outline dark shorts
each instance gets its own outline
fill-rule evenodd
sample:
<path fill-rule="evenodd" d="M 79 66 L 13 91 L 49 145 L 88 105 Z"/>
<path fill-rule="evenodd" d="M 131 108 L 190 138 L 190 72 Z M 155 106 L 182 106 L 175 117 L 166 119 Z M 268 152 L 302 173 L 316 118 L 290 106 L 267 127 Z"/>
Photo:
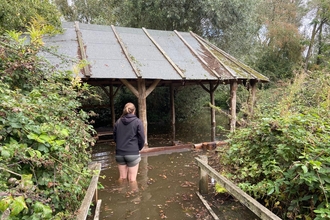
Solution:
<path fill-rule="evenodd" d="M 127 165 L 128 167 L 132 167 L 138 164 L 141 160 L 141 156 L 139 155 L 126 155 L 124 156 L 118 155 L 115 156 L 116 162 L 120 165 Z"/>

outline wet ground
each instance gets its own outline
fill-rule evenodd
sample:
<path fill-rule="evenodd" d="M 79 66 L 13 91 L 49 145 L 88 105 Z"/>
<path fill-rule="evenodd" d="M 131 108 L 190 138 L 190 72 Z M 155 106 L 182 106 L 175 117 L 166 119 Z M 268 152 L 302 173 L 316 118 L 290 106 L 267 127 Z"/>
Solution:
<path fill-rule="evenodd" d="M 153 220 L 160 219 L 203 219 L 207 220 L 213 218 L 203 204 L 196 194 L 198 190 L 199 171 L 194 158 L 203 154 L 210 154 L 214 155 L 214 153 L 184 149 L 179 151 L 167 152 L 164 154 L 156 153 L 150 154 L 143 154 L 139 169 L 137 180 L 137 185 L 131 185 L 126 182 L 122 183 L 118 183 L 118 172 L 116 164 L 114 160 L 114 144 L 110 142 L 96 145 L 93 150 L 93 160 L 101 163 L 102 167 L 101 176 L 99 181 L 104 188 L 99 190 L 98 195 L 102 202 L 100 219 L 149 219 Z M 229 195 L 225 194 L 218 194 L 214 193 L 214 187 L 210 180 L 210 193 L 204 196 L 207 201 L 219 218 L 228 220 L 235 219 L 259 219 L 255 215 Z M 217 158 L 213 156 L 209 158 Z"/>

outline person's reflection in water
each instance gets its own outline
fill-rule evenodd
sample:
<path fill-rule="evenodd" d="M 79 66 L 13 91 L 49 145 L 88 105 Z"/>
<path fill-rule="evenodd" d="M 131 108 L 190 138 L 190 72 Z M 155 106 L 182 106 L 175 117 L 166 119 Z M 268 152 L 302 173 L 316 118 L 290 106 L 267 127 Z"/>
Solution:
<path fill-rule="evenodd" d="M 116 153 L 115 158 L 118 165 L 119 175 L 119 182 L 123 182 L 126 180 L 128 180 L 130 188 L 134 191 L 138 190 L 137 184 L 136 180 L 139 166 L 139 162 L 141 161 L 141 156 L 139 151 L 144 147 L 145 141 L 144 128 L 141 120 L 135 115 L 136 110 L 133 103 L 127 103 L 124 108 L 122 116 L 118 119 L 114 126 L 113 134 L 114 140 L 116 144 Z"/>

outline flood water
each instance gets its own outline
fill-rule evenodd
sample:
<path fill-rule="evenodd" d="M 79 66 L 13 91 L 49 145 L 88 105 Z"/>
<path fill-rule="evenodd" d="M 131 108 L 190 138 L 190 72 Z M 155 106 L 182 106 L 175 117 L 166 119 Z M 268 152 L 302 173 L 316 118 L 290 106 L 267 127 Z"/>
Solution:
<path fill-rule="evenodd" d="M 214 219 L 212 217 L 196 194 L 198 190 L 199 171 L 194 158 L 206 153 L 202 151 L 196 151 L 187 149 L 178 151 L 168 152 L 161 154 L 142 154 L 142 159 L 139 166 L 139 170 L 137 178 L 137 186 L 133 186 L 127 183 L 118 183 L 119 174 L 114 157 L 114 144 L 110 142 L 97 145 L 93 154 L 93 160 L 101 163 L 102 167 L 101 176 L 99 180 L 104 188 L 98 190 L 98 196 L 102 201 L 100 219 L 150 219 L 154 220 L 159 219 Z M 220 209 L 213 207 L 213 211 L 218 215 L 220 219 L 259 219 L 246 208 L 230 198 L 226 203 L 226 200 Z M 212 195 L 213 188 L 210 182 L 210 194 L 206 199 L 212 199 Z"/>
<path fill-rule="evenodd" d="M 195 159 L 199 155 L 207 154 L 210 152 L 199 151 L 188 149 L 182 149 L 178 151 L 172 151 L 142 154 L 137 179 L 137 185 L 133 186 L 127 183 L 118 183 L 119 174 L 114 154 L 115 146 L 112 140 L 108 142 L 100 143 L 93 147 L 92 157 L 93 161 L 99 162 L 103 165 L 99 180 L 103 188 L 98 190 L 98 199 L 102 200 L 100 215 L 100 219 L 132 219 L 137 220 L 148 219 L 152 220 L 165 219 L 181 220 L 186 219 L 214 219 L 196 194 L 198 190 L 199 172 Z M 259 219 L 252 212 L 232 198 L 230 199 L 223 199 L 223 204 L 219 207 L 212 207 L 213 210 L 220 219 L 232 220 L 241 219 Z M 181 130 L 177 139 L 185 143 L 200 143 L 204 141 L 210 141 L 210 130 L 205 124 L 193 124 L 197 122 L 191 119 L 191 124 L 181 125 Z M 167 146 L 170 144 L 170 139 L 168 134 L 160 132 L 155 132 L 148 139 L 150 147 Z M 212 206 L 211 200 L 216 199 L 214 192 L 214 186 L 210 183 L 210 194 L 204 196 Z"/>

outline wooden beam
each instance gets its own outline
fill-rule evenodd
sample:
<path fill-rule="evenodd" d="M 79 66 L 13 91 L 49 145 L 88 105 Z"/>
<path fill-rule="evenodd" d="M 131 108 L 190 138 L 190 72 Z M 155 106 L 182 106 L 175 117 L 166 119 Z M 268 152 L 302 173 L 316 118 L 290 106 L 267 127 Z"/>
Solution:
<path fill-rule="evenodd" d="M 213 57 L 214 58 L 225 68 L 223 69 L 226 69 L 232 76 L 233 77 L 236 79 L 237 79 L 237 76 L 229 69 L 227 67 L 224 63 L 221 63 L 223 62 L 219 60 L 215 54 L 214 56 L 214 53 L 206 47 L 204 43 L 205 41 L 203 42 L 202 40 L 204 39 L 200 39 L 199 36 L 194 33 L 190 31 L 190 34 L 205 48 Z"/>
<path fill-rule="evenodd" d="M 175 123 L 176 125 L 175 114 L 176 116 L 175 109 L 175 89 L 173 84 L 171 84 L 170 89 L 170 100 L 171 104 L 170 102 L 171 110 L 171 127 L 172 133 L 171 137 L 172 139 L 172 143 L 173 145 L 176 137 L 176 128 Z"/>
<path fill-rule="evenodd" d="M 166 59 L 172 66 L 182 78 L 182 79 L 186 79 L 185 75 L 184 74 L 172 60 L 165 52 L 150 35 L 145 28 L 142 28 L 142 29 L 147 36 L 153 43 Z"/>
<path fill-rule="evenodd" d="M 101 163 L 94 163 L 90 168 L 91 172 L 96 171 L 97 171 L 92 177 L 90 184 L 87 190 L 84 198 L 80 207 L 77 212 L 78 213 L 76 219 L 78 220 L 82 220 L 86 219 L 88 214 L 89 208 L 92 202 L 92 200 L 94 196 L 97 192 L 97 186 L 100 173 L 101 169 Z"/>
<path fill-rule="evenodd" d="M 209 89 L 200 82 L 200 84 L 204 90 L 206 90 L 210 95 L 210 102 L 212 106 L 215 106 L 215 102 L 214 93 L 217 87 L 219 86 L 220 82 L 219 80 L 218 80 L 216 85 L 213 84 L 213 81 L 210 81 L 209 84 Z M 216 125 L 215 113 L 215 109 L 212 107 L 210 108 L 211 114 L 211 141 L 215 141 Z"/>
<path fill-rule="evenodd" d="M 114 25 L 111 25 L 111 27 L 115 36 L 117 40 L 120 45 L 123 52 L 126 57 L 126 58 L 130 64 L 134 72 L 138 78 L 141 78 L 142 77 L 138 69 L 134 64 L 133 61 L 130 56 L 124 44 L 117 33 L 117 31 L 115 29 Z"/>
<path fill-rule="evenodd" d="M 133 94 L 137 97 L 139 97 L 139 91 L 133 86 L 125 79 L 120 79 L 120 80 Z"/>
<path fill-rule="evenodd" d="M 233 132 L 235 131 L 236 123 L 236 108 L 237 100 L 236 102 L 237 96 L 237 88 L 238 86 L 237 81 L 232 81 L 230 84 L 230 110 L 231 114 L 230 125 L 230 131 Z"/>
<path fill-rule="evenodd" d="M 80 52 L 79 56 L 80 55 L 81 60 L 86 60 L 87 62 L 87 56 L 86 54 L 84 45 L 81 32 L 79 28 L 79 23 L 77 20 L 74 24 L 77 38 L 79 50 Z M 91 75 L 91 73 L 88 64 L 83 66 L 83 75 L 87 76 L 85 77 L 90 77 Z"/>
<path fill-rule="evenodd" d="M 249 96 L 248 100 L 249 108 L 249 113 L 251 117 L 254 113 L 254 106 L 256 102 L 256 96 L 257 84 L 257 80 L 250 80 L 249 83 L 248 87 L 249 89 Z"/>
<path fill-rule="evenodd" d="M 157 79 L 151 84 L 153 85 L 150 85 L 148 89 L 146 91 L 146 97 L 148 97 L 151 92 L 156 88 L 158 84 L 161 80 L 162 79 Z"/>
<path fill-rule="evenodd" d="M 205 169 L 199 166 L 199 171 L 200 175 L 199 180 L 199 192 L 202 194 L 208 194 L 208 176 L 209 176 Z M 208 164 L 208 159 L 206 155 L 200 155 L 199 157 L 201 158 L 198 158 L 206 164 Z"/>
<path fill-rule="evenodd" d="M 211 141 L 215 141 L 216 127 L 215 110 L 215 109 L 211 107 L 210 109 L 211 113 Z M 210 86 L 211 92 L 209 93 L 210 95 L 210 101 L 213 107 L 214 105 L 215 107 L 215 102 L 214 93 L 213 84 L 214 83 L 210 82 Z"/>
<path fill-rule="evenodd" d="M 114 103 L 114 99 L 115 95 L 113 90 L 113 86 L 111 83 L 110 88 L 110 101 L 111 111 L 112 127 L 114 127 L 116 121 L 115 112 Z"/>
<path fill-rule="evenodd" d="M 97 203 L 95 210 L 94 220 L 99 220 L 100 209 L 101 207 L 102 200 L 98 200 Z"/>
<path fill-rule="evenodd" d="M 144 127 L 145 139 L 145 148 L 148 148 L 147 127 L 147 115 L 146 96 L 146 91 L 145 80 L 143 79 L 138 79 L 138 101 L 139 113 L 139 117 L 142 121 Z"/>
<path fill-rule="evenodd" d="M 216 71 L 210 67 L 202 57 L 192 48 L 180 34 L 180 33 L 175 30 L 174 31 L 176 34 L 180 39 L 189 49 L 202 63 L 207 68 L 214 74 L 215 74 L 216 77 L 220 78 L 220 77 Z"/>
<path fill-rule="evenodd" d="M 218 183 L 228 191 L 228 193 L 235 197 L 235 198 L 248 208 L 259 217 L 263 220 L 282 220 L 279 217 L 262 205 L 230 181 L 221 175 L 214 169 L 201 159 L 197 157 L 195 157 L 195 158 L 200 169 L 207 173 L 210 176 Z"/>
<path fill-rule="evenodd" d="M 196 192 L 197 195 L 200 199 L 209 212 L 212 216 L 214 220 L 219 220 L 219 218 L 214 212 L 208 203 L 199 192 Z"/>

